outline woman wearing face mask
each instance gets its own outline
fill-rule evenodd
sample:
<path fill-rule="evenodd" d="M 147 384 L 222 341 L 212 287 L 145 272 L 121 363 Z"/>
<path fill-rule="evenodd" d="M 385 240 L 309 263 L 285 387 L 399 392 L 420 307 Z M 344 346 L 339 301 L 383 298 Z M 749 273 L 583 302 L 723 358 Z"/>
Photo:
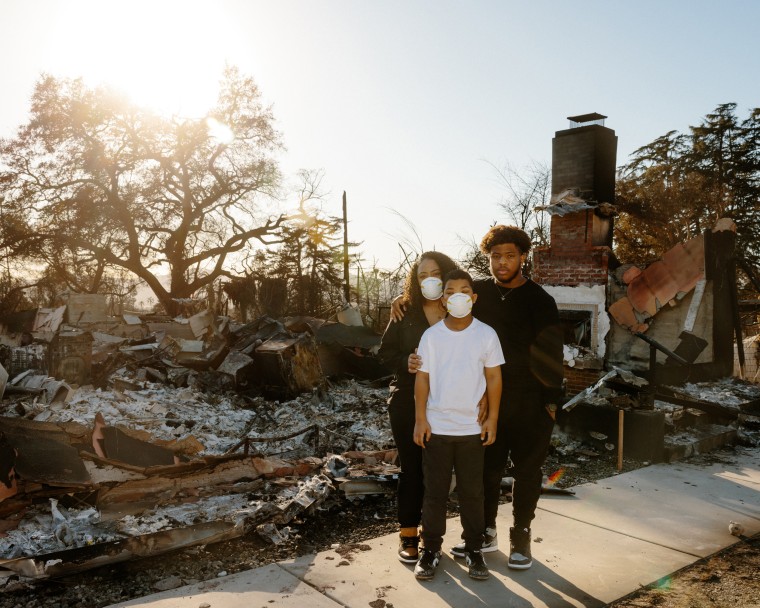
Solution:
<path fill-rule="evenodd" d="M 415 420 L 414 384 L 417 364 L 412 366 L 413 372 L 409 372 L 410 358 L 416 357 L 415 352 L 423 332 L 446 316 L 446 310 L 441 301 L 443 288 L 442 277 L 458 266 L 450 257 L 438 252 L 431 251 L 422 253 L 411 269 L 406 281 L 402 298 L 408 310 L 402 320 L 390 322 L 383 336 L 379 354 L 380 359 L 394 374 L 390 385 L 389 412 L 391 427 L 398 453 L 401 471 L 399 478 L 397 495 L 398 519 L 400 526 L 399 560 L 413 565 L 418 559 L 419 531 L 423 496 L 422 449 L 414 443 L 413 436 Z"/>

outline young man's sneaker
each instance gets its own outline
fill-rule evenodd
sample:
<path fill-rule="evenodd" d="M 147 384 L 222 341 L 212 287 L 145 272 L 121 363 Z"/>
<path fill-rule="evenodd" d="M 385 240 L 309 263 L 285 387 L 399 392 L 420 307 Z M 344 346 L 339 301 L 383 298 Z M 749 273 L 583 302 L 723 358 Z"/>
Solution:
<path fill-rule="evenodd" d="M 510 553 L 508 559 L 508 568 L 521 570 L 530 568 L 532 564 L 531 549 L 530 550 L 531 536 L 530 528 L 510 528 Z"/>
<path fill-rule="evenodd" d="M 480 550 L 484 553 L 493 552 L 498 550 L 497 532 L 495 528 L 486 528 L 484 535 L 483 543 Z M 450 553 L 455 557 L 465 557 L 465 543 L 461 542 L 450 549 Z"/>
<path fill-rule="evenodd" d="M 439 551 L 435 552 L 422 548 L 420 552 L 420 557 L 414 569 L 415 577 L 420 580 L 428 580 L 434 577 L 436 568 L 441 558 L 441 552 Z"/>
<path fill-rule="evenodd" d="M 413 564 L 417 563 L 419 556 L 419 536 L 407 536 L 401 535 L 400 537 L 398 553 L 398 558 L 402 563 Z"/>
<path fill-rule="evenodd" d="M 474 551 L 465 551 L 465 562 L 468 567 L 468 574 L 471 578 L 479 580 L 486 580 L 489 576 L 489 571 L 482 553 L 479 549 Z"/>

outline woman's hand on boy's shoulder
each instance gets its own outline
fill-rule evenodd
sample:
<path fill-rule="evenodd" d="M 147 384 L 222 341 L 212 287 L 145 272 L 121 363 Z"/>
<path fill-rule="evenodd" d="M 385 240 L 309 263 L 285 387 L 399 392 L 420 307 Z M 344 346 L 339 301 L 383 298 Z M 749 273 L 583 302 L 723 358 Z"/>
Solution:
<path fill-rule="evenodd" d="M 391 303 L 390 318 L 396 322 L 400 322 L 403 318 L 407 307 L 404 301 L 403 295 L 397 295 Z"/>

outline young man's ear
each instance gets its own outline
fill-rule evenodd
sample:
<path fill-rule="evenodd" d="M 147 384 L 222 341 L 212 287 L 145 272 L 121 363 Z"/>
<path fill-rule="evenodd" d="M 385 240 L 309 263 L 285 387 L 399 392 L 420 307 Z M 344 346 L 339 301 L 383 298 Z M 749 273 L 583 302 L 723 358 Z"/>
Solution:
<path fill-rule="evenodd" d="M 476 302 L 478 295 L 477 293 L 472 293 L 471 295 L 471 299 L 473 304 Z"/>

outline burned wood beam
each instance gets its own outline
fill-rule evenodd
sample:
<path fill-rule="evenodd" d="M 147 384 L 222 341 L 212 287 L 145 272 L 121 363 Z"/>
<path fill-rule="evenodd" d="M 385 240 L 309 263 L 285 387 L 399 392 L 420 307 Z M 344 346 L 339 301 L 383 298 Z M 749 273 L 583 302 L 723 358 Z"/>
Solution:
<path fill-rule="evenodd" d="M 748 313 L 760 311 L 760 300 L 740 300 L 738 304 L 740 312 Z"/>
<path fill-rule="evenodd" d="M 205 488 L 212 488 L 217 485 L 230 483 L 242 479 L 255 479 L 265 474 L 259 470 L 264 468 L 257 461 L 258 459 L 249 458 L 245 461 L 223 463 L 210 470 L 206 470 L 198 473 L 185 475 L 175 478 L 154 476 L 146 479 L 129 481 L 122 483 L 115 487 L 102 489 L 97 504 L 102 505 L 127 502 L 166 501 L 179 494 L 189 492 L 196 493 Z"/>
<path fill-rule="evenodd" d="M 671 359 L 683 365 L 689 365 L 689 362 L 666 347 L 656 340 L 640 332 L 633 332 L 634 335 L 648 343 L 651 346 L 667 355 Z"/>
<path fill-rule="evenodd" d="M 733 420 L 737 419 L 741 411 L 739 408 L 721 405 L 721 404 L 699 400 L 677 392 L 670 388 L 665 386 L 657 386 L 655 393 L 656 399 L 677 405 L 694 408 L 717 416 Z"/>
<path fill-rule="evenodd" d="M 105 565 L 113 564 L 140 557 L 152 556 L 200 544 L 208 544 L 236 538 L 246 533 L 246 527 L 223 521 L 203 523 L 188 527 L 168 530 L 102 544 L 61 551 L 33 557 L 0 560 L 0 568 L 7 569 L 25 577 L 39 579 L 74 574 Z"/>
<path fill-rule="evenodd" d="M 313 424 L 294 432 L 282 436 L 260 437 L 243 437 L 240 441 L 230 448 L 224 453 L 226 455 L 231 454 L 238 450 L 241 446 L 246 445 L 246 454 L 247 452 L 247 444 L 257 442 L 268 442 L 283 441 L 306 433 L 319 428 L 317 424 Z M 250 424 L 246 432 L 252 428 Z"/>

